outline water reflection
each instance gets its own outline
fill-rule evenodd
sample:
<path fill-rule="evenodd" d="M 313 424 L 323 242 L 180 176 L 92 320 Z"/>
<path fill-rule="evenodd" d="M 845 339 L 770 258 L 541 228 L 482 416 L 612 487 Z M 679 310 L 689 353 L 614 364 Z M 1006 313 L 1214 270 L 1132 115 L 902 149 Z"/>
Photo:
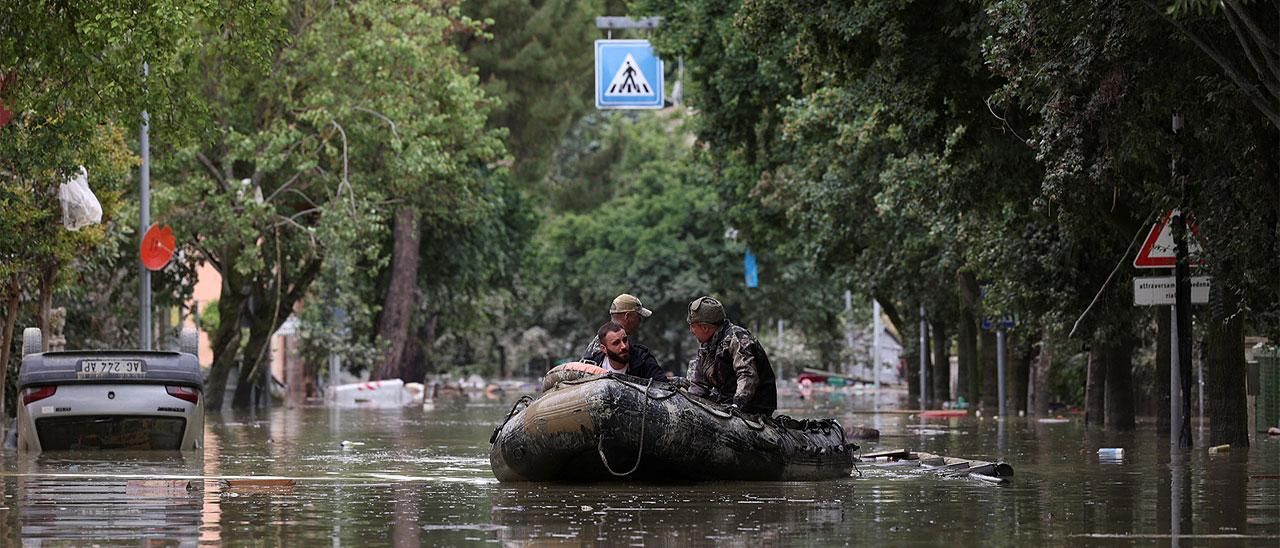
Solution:
<path fill-rule="evenodd" d="M 979 417 L 926 419 L 907 414 L 866 412 L 875 402 L 864 394 L 814 392 L 810 399 L 784 398 L 784 412 L 799 417 L 836 416 L 844 425 L 879 427 L 882 439 L 863 443 L 863 450 L 905 448 L 1013 463 L 1018 473 L 1010 486 L 995 486 L 964 479 L 943 479 L 904 469 L 862 469 L 863 477 L 814 483 L 628 484 L 497 484 L 488 468 L 488 436 L 511 402 L 473 401 L 422 409 L 373 410 L 281 409 L 257 415 L 231 415 L 207 422 L 204 457 L 117 455 L 19 457 L 15 452 L 0 453 L 0 545 L 82 544 L 92 541 L 178 545 L 245 543 L 342 546 L 495 543 L 518 545 L 552 542 L 574 544 L 843 544 L 852 541 L 880 544 L 1041 544 L 1153 541 L 1160 544 L 1280 545 L 1280 479 L 1280 439 L 1256 438 L 1252 450 L 1211 456 L 1199 449 L 1171 461 L 1167 443 L 1144 424 L 1133 434 L 1086 433 L 1078 420 L 1051 423 L 1015 418 L 1000 421 Z M 264 478 L 294 479 L 296 485 L 224 484 L 225 479 Z M 1124 459 L 1103 464 L 1096 453 L 1102 447 L 1123 447 Z"/>
<path fill-rule="evenodd" d="M 141 453 L 94 453 L 15 457 L 12 498 L 7 500 L 9 515 L 15 517 L 15 531 L 25 546 L 73 545 L 91 541 L 140 542 L 154 546 L 195 546 L 201 517 L 204 482 L 200 480 L 202 463 L 198 456 L 177 454 L 156 455 Z"/>

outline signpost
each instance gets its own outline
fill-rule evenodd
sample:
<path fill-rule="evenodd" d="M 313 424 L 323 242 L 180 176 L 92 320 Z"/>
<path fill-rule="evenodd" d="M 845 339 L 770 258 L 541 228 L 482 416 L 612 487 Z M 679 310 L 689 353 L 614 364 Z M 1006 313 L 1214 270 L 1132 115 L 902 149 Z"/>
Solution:
<path fill-rule="evenodd" d="M 140 128 L 140 142 L 141 160 L 139 186 L 140 204 L 140 229 L 145 231 L 151 226 L 150 215 L 150 160 L 149 137 L 149 111 L 143 110 L 141 114 L 142 122 Z M 139 345 L 142 350 L 152 350 L 152 328 L 151 317 L 152 299 L 150 271 L 145 265 L 140 265 L 139 274 Z M 149 76 L 149 65 L 144 61 L 143 66 L 144 78 Z"/>
<path fill-rule="evenodd" d="M 997 319 L 985 317 L 980 320 L 982 330 L 989 331 L 995 328 L 997 339 L 997 377 L 998 417 L 1003 420 L 1008 414 L 1006 388 L 1007 364 L 1007 330 L 1013 328 L 1017 323 L 1017 316 L 1005 316 Z M 984 299 L 987 291 L 986 286 L 980 286 L 979 291 L 980 299 Z"/>
<path fill-rule="evenodd" d="M 1190 305 L 1195 304 L 1208 304 L 1211 279 L 1206 276 L 1190 277 L 1189 267 L 1202 265 L 1201 248 L 1197 238 L 1199 228 L 1177 209 L 1168 212 L 1153 225 L 1134 260 L 1134 267 L 1141 269 L 1160 268 L 1174 270 L 1174 276 L 1134 278 L 1134 305 L 1139 306 L 1170 305 L 1171 323 L 1171 349 L 1170 386 L 1171 445 L 1174 449 L 1191 447 L 1189 410 L 1191 339 Z M 1175 115 L 1173 119 L 1173 129 L 1175 137 L 1181 128 L 1181 116 Z M 1176 176 L 1177 159 L 1175 154 L 1173 168 Z"/>
<path fill-rule="evenodd" d="M 664 66 L 662 60 L 658 58 L 648 40 L 629 39 L 625 40 L 595 40 L 595 96 L 597 109 L 661 109 L 664 105 Z"/>

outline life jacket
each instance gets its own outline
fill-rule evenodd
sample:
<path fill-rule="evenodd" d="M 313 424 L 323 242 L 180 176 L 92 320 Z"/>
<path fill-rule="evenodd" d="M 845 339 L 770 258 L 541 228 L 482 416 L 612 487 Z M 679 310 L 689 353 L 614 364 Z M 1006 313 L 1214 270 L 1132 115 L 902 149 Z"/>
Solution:
<path fill-rule="evenodd" d="M 605 374 L 608 370 L 593 364 L 581 362 L 569 362 L 555 367 L 548 371 L 544 376 L 542 382 L 542 389 L 544 392 L 554 387 L 562 382 L 575 380 L 597 375 Z"/>

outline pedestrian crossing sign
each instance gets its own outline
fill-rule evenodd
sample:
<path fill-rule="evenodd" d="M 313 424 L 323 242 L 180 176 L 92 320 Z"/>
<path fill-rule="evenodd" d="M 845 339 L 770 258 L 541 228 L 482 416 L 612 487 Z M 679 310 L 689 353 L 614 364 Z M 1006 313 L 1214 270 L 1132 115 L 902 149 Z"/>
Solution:
<path fill-rule="evenodd" d="M 595 40 L 595 60 L 596 106 L 600 109 L 661 109 L 664 105 L 663 61 L 657 57 L 648 40 L 629 39 L 625 40 Z"/>

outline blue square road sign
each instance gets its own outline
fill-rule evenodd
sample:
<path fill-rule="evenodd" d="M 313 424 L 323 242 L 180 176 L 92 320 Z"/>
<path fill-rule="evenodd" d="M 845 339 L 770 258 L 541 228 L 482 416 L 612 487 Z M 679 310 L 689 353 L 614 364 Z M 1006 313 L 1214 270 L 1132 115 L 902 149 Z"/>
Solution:
<path fill-rule="evenodd" d="M 596 106 L 600 109 L 661 109 L 664 105 L 664 68 L 662 60 L 658 58 L 648 40 L 595 40 L 595 62 Z"/>

